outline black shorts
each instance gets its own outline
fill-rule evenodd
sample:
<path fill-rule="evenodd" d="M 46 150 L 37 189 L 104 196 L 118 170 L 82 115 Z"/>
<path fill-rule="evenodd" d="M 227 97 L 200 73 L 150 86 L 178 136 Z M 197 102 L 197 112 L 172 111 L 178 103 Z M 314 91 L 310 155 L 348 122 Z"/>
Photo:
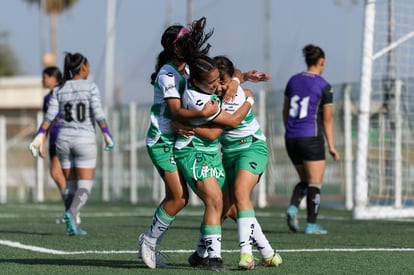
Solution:
<path fill-rule="evenodd" d="M 317 137 L 311 137 L 295 138 L 285 139 L 285 146 L 289 157 L 294 165 L 298 165 L 303 164 L 304 161 L 317 161 L 326 159 L 325 154 L 324 138 L 321 136 Z"/>

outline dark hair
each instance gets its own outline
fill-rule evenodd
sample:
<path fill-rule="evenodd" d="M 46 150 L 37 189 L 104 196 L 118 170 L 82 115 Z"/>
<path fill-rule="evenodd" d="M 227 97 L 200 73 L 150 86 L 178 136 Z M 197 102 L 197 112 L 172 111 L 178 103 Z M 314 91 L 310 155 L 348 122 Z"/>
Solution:
<path fill-rule="evenodd" d="M 206 55 L 198 55 L 200 56 L 196 56 L 190 60 L 189 61 L 188 66 L 189 64 L 190 76 L 190 82 L 194 85 L 193 80 L 197 80 L 199 82 L 203 82 L 208 75 L 209 74 L 215 69 L 217 68 L 217 66 L 215 60 L 210 57 Z"/>
<path fill-rule="evenodd" d="M 219 70 L 220 78 L 223 79 L 225 75 L 233 76 L 235 71 L 234 66 L 231 60 L 225 56 L 221 55 L 222 56 L 217 56 L 213 58 L 215 62 L 217 67 Z"/>
<path fill-rule="evenodd" d="M 306 63 L 308 67 L 315 65 L 316 65 L 320 58 L 325 58 L 325 54 L 323 50 L 319 47 L 311 44 L 307 44 L 302 50 L 303 54 L 305 58 L 305 63 Z"/>
<path fill-rule="evenodd" d="M 55 77 L 57 81 L 57 83 L 60 83 L 62 79 L 62 74 L 59 68 L 55 66 L 50 66 L 43 69 L 42 74 Z"/>
<path fill-rule="evenodd" d="M 67 52 L 65 53 L 64 62 L 64 71 L 63 78 L 59 86 L 63 86 L 64 84 L 67 80 L 71 80 L 74 76 L 80 72 L 80 69 L 82 64 L 87 64 L 88 62 L 87 58 L 81 54 L 80 53 L 76 53 L 72 54 L 72 53 Z"/>
<path fill-rule="evenodd" d="M 189 29 L 187 29 L 181 25 L 173 25 L 167 28 L 164 32 L 161 39 L 161 44 L 163 47 L 163 51 L 158 55 L 154 73 L 151 76 L 151 84 L 155 83 L 156 76 L 163 65 L 172 60 L 177 60 L 187 62 L 189 56 L 207 54 L 211 45 L 206 42 L 213 33 L 213 29 L 206 34 L 204 31 L 206 20 L 205 16 L 197 20 L 193 21 Z M 181 51 L 177 51 L 178 48 Z"/>

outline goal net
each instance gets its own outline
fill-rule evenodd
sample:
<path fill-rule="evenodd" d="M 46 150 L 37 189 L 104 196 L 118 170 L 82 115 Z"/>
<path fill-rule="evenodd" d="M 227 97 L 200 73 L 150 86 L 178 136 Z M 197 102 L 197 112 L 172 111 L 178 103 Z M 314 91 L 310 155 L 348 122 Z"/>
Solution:
<path fill-rule="evenodd" d="M 358 135 L 356 156 L 354 210 L 354 218 L 359 219 L 391 218 L 414 217 L 414 1 L 402 0 L 366 0 L 365 5 L 364 34 L 358 122 Z"/>

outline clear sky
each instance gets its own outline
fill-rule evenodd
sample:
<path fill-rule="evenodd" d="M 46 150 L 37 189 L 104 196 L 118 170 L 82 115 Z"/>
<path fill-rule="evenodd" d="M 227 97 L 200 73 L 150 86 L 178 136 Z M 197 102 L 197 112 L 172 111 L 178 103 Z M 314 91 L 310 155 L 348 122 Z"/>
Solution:
<path fill-rule="evenodd" d="M 251 69 L 267 70 L 269 64 L 272 77 L 270 84 L 273 91 L 283 89 L 288 79 L 292 74 L 305 69 L 301 50 L 305 44 L 311 43 L 323 47 L 328 61 L 324 76 L 330 83 L 337 84 L 349 81 L 358 81 L 360 77 L 364 0 L 270 0 L 270 43 L 266 44 L 265 0 L 193 0 L 193 20 L 203 16 L 207 17 L 207 29 L 215 29 L 210 41 L 212 45 L 211 55 L 225 54 L 232 59 L 236 66 L 243 71 Z M 114 84 L 120 92 L 120 103 L 134 101 L 141 103 L 152 102 L 152 88 L 149 83 L 149 78 L 154 69 L 157 55 L 161 51 L 160 38 L 167 24 L 187 24 L 187 0 L 117 0 Z M 77 4 L 58 18 L 58 65 L 62 67 L 64 51 L 80 52 L 88 58 L 91 66 L 91 78 L 96 81 L 103 95 L 105 74 L 106 12 L 106 0 L 79 0 Z M 17 56 L 23 76 L 39 76 L 42 69 L 41 58 L 44 52 L 49 50 L 49 17 L 41 19 L 41 14 L 38 6 L 28 5 L 24 0 L 3 0 L 0 4 L 0 32 L 9 32 L 7 40 Z M 270 45 L 270 63 L 265 59 L 265 45 Z M 264 84 L 256 84 L 248 86 L 255 91 L 265 88 Z"/>

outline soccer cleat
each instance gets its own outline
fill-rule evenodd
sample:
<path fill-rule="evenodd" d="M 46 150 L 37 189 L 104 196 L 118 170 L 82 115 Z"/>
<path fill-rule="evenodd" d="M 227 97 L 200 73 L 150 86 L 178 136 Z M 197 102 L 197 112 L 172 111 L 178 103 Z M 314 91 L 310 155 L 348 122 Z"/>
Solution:
<path fill-rule="evenodd" d="M 76 235 L 80 236 L 84 236 L 87 235 L 87 231 L 86 231 L 82 229 L 78 226 L 77 225 Z"/>
<path fill-rule="evenodd" d="M 143 261 L 149 268 L 153 269 L 157 267 L 156 262 L 156 246 L 155 242 L 151 242 L 148 237 L 147 237 L 143 234 L 142 238 L 142 242 L 140 246 L 139 253 Z"/>
<path fill-rule="evenodd" d="M 199 256 L 196 251 L 193 254 L 192 253 L 188 259 L 188 261 L 191 267 L 207 267 L 209 262 L 208 257 L 206 257 L 204 258 Z"/>
<path fill-rule="evenodd" d="M 328 231 L 319 225 L 314 223 L 308 223 L 305 229 L 305 234 L 310 235 L 320 235 L 327 234 L 328 232 Z"/>
<path fill-rule="evenodd" d="M 239 265 L 238 265 L 240 269 L 244 269 L 246 270 L 253 269 L 254 267 L 254 258 L 252 254 L 246 253 L 242 253 L 240 257 Z"/>
<path fill-rule="evenodd" d="M 291 204 L 288 208 L 286 213 L 287 217 L 287 223 L 289 228 L 292 232 L 296 232 L 299 230 L 298 213 L 298 209 L 296 206 L 292 205 Z"/>
<path fill-rule="evenodd" d="M 156 267 L 159 268 L 166 268 L 170 267 L 166 264 L 164 262 L 162 258 L 163 254 L 161 254 L 161 251 L 157 250 L 156 253 Z"/>
<path fill-rule="evenodd" d="M 282 260 L 281 256 L 277 253 L 275 252 L 273 256 L 266 258 L 263 259 L 260 265 L 264 267 L 273 266 L 277 267 L 277 266 L 281 265 L 283 261 Z"/>
<path fill-rule="evenodd" d="M 143 241 L 144 233 L 141 233 L 138 238 L 138 258 L 141 259 L 142 259 L 141 254 L 141 248 Z"/>
<path fill-rule="evenodd" d="M 163 255 L 160 250 L 159 252 L 157 249 L 156 254 L 156 267 L 159 268 L 168 268 L 168 265 L 164 263 L 164 262 L 162 258 Z M 144 234 L 145 233 L 143 233 L 139 235 L 138 240 L 138 258 L 142 259 L 141 254 L 141 246 L 143 242 Z M 165 254 L 164 255 L 165 257 Z"/>
<path fill-rule="evenodd" d="M 67 235 L 72 236 L 78 235 L 77 234 L 77 226 L 71 213 L 69 211 L 64 213 L 64 218 L 66 225 L 66 231 Z"/>
<path fill-rule="evenodd" d="M 223 262 L 221 258 L 215 257 L 217 258 L 210 258 L 208 261 L 208 268 L 210 271 L 219 272 L 224 272 L 225 270 L 225 268 Z"/>
<path fill-rule="evenodd" d="M 78 213 L 75 218 L 75 222 L 77 225 L 81 224 L 81 222 L 80 213 Z M 60 218 L 62 219 L 56 219 L 56 223 L 59 224 L 65 224 L 66 222 L 64 218 Z"/>

